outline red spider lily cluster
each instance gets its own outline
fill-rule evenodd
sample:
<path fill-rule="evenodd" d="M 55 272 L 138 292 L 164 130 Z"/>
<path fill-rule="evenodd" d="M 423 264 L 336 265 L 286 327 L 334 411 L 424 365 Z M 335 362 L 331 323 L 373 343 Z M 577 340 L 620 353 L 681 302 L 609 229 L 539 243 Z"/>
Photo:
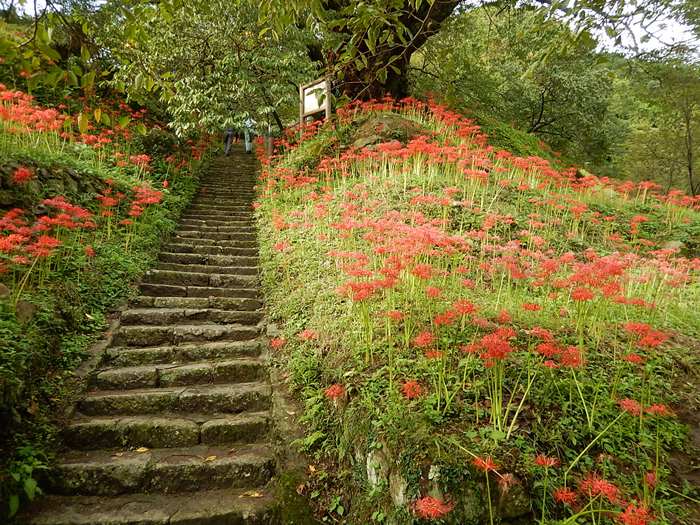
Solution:
<path fill-rule="evenodd" d="M 469 401 L 469 376 L 484 379 L 492 426 L 509 439 L 521 410 L 537 410 L 524 403 L 510 408 L 505 385 L 523 397 L 540 383 L 553 390 L 565 380 L 573 383 L 592 430 L 600 399 L 587 399 L 578 381 L 593 382 L 592 363 L 602 364 L 622 374 L 639 375 L 639 367 L 629 366 L 654 359 L 674 335 L 649 323 L 662 322 L 660 313 L 678 302 L 692 304 L 700 263 L 649 237 L 649 222 L 664 221 L 668 230 L 699 219 L 700 199 L 673 193 L 662 195 L 654 184 L 625 182 L 592 176 L 579 177 L 574 169 L 558 169 L 540 157 L 518 157 L 487 145 L 487 138 L 473 122 L 441 106 L 408 99 L 400 101 L 387 100 L 353 103 L 338 112 L 338 123 L 329 123 L 326 129 L 348 123 L 358 116 L 393 111 L 426 127 L 426 133 L 403 143 L 394 141 L 361 148 L 339 147 L 310 168 L 292 169 L 281 156 L 263 158 L 262 197 L 255 207 L 269 228 L 270 256 L 285 270 L 286 290 L 298 289 L 292 266 L 303 276 L 309 244 L 323 260 L 318 270 L 337 293 L 338 306 L 347 308 L 347 329 L 339 342 L 312 322 L 296 337 L 304 343 L 323 347 L 326 341 L 363 349 L 352 365 L 367 367 L 368 376 L 385 365 L 392 394 L 399 392 L 399 402 L 432 395 L 439 412 L 450 414 L 451 403 Z M 578 491 L 563 487 L 552 494 L 556 501 L 573 507 L 580 498 L 599 498 L 620 507 L 623 493 L 613 484 L 593 475 L 582 480 Z M 633 393 L 625 392 L 605 400 L 622 418 L 625 412 L 641 417 L 673 415 L 669 407 L 645 398 L 644 405 L 632 400 Z M 427 519 L 437 519 L 452 508 L 436 499 L 421 498 L 414 503 L 415 514 Z M 276 144 L 282 151 L 323 132 L 316 123 L 284 138 Z M 497 471 L 496 463 L 489 457 L 475 457 L 472 466 L 487 473 Z M 645 514 L 645 507 L 631 505 L 618 517 L 622 524 Z M 327 379 L 325 397 L 334 399 L 348 392 L 345 386 L 336 396 L 338 375 Z M 560 465 L 557 458 L 537 456 L 534 463 L 546 471 Z M 511 482 L 508 474 L 497 474 L 505 487 Z M 395 364 L 396 353 L 413 366 Z M 420 410 L 419 403 L 410 403 L 411 410 Z M 484 406 L 475 402 L 476 413 Z"/>
<path fill-rule="evenodd" d="M 22 133 L 56 131 L 63 127 L 66 117 L 54 109 L 47 109 L 36 106 L 33 102 L 33 97 L 23 92 L 10 90 L 4 85 L 0 83 L 0 122 L 5 121 L 3 128 L 7 131 L 15 133 Z"/>

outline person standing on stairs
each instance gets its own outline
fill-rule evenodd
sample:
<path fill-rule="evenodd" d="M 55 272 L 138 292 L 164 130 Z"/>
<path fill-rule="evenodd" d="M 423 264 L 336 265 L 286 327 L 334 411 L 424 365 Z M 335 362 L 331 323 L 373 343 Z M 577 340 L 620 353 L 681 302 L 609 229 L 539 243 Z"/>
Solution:
<path fill-rule="evenodd" d="M 224 147 L 224 152 L 225 156 L 228 156 L 233 142 L 234 136 L 234 129 L 229 127 L 230 128 L 227 128 L 225 132 Z"/>
<path fill-rule="evenodd" d="M 252 134 L 257 123 L 249 115 L 244 122 L 244 128 L 245 150 L 247 154 L 252 153 L 252 145 L 251 134 Z"/>

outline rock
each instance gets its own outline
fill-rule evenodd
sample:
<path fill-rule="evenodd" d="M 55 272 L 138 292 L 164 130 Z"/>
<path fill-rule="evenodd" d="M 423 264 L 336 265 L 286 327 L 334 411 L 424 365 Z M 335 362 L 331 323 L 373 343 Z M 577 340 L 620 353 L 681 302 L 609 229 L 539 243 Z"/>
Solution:
<path fill-rule="evenodd" d="M 381 484 L 387 483 L 388 481 L 389 466 L 386 456 L 382 450 L 373 449 L 367 454 L 366 463 L 366 471 L 368 480 L 372 487 L 376 487 Z"/>
<path fill-rule="evenodd" d="M 427 131 L 419 124 L 403 117 L 393 114 L 388 114 L 369 118 L 356 130 L 353 146 L 360 148 L 396 140 L 404 144 L 417 136 L 427 134 Z"/>
<path fill-rule="evenodd" d="M 25 300 L 20 300 L 16 305 L 16 318 L 21 324 L 25 324 L 32 320 L 38 308 L 33 304 Z"/>
<path fill-rule="evenodd" d="M 405 506 L 408 502 L 406 496 L 406 491 L 408 486 L 407 482 L 400 473 L 396 471 L 391 471 L 389 478 L 389 490 L 392 500 L 396 506 Z"/>
<path fill-rule="evenodd" d="M 511 519 L 520 517 L 530 513 L 531 503 L 526 490 L 522 483 L 519 479 L 514 478 L 515 481 L 509 486 L 507 490 L 504 490 L 499 487 L 498 491 L 497 512 L 502 519 Z"/>
<path fill-rule="evenodd" d="M 10 297 L 11 293 L 9 288 L 5 285 L 1 283 L 0 284 L 0 299 L 2 299 Z"/>
<path fill-rule="evenodd" d="M 676 250 L 680 251 L 684 249 L 686 245 L 682 242 L 677 240 L 672 240 L 664 243 L 661 247 L 665 250 Z"/>

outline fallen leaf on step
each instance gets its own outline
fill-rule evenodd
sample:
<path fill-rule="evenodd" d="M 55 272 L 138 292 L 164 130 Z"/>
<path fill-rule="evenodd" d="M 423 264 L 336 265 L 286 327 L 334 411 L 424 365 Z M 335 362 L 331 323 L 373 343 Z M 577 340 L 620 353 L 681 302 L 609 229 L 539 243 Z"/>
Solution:
<path fill-rule="evenodd" d="M 264 496 L 264 494 L 260 492 L 256 491 L 247 491 L 242 494 L 239 497 L 243 498 L 244 497 L 259 498 Z"/>
<path fill-rule="evenodd" d="M 212 455 L 207 457 L 203 460 L 206 462 L 211 462 L 217 459 L 217 457 L 216 455 Z"/>
<path fill-rule="evenodd" d="M 291 415 L 295 415 L 296 412 L 292 411 L 286 411 L 287 414 L 291 416 Z"/>
<path fill-rule="evenodd" d="M 302 495 L 303 495 L 305 488 L 305 483 L 300 483 L 296 488 L 296 490 L 297 494 Z"/>
<path fill-rule="evenodd" d="M 309 465 L 309 470 L 312 474 L 316 472 L 316 469 L 314 465 Z"/>
<path fill-rule="evenodd" d="M 118 452 L 113 454 L 113 457 L 122 457 L 124 453 L 122 452 Z"/>
<path fill-rule="evenodd" d="M 144 453 L 149 451 L 150 450 L 146 447 L 140 447 L 136 449 L 135 452 L 140 453 Z"/>

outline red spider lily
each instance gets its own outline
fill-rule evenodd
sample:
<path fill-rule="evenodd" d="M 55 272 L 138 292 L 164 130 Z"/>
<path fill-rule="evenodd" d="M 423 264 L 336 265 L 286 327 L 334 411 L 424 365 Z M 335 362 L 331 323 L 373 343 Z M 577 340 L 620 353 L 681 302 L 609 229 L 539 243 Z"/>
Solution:
<path fill-rule="evenodd" d="M 536 456 L 534 461 L 536 465 L 545 468 L 550 468 L 559 466 L 560 463 L 558 458 L 554 457 L 550 457 L 542 454 Z"/>
<path fill-rule="evenodd" d="M 424 350 L 424 356 L 428 359 L 438 359 L 442 357 L 443 356 L 443 352 L 435 349 Z"/>
<path fill-rule="evenodd" d="M 291 245 L 289 242 L 285 241 L 282 241 L 278 242 L 273 245 L 273 249 L 278 252 L 282 253 L 286 252 L 290 247 L 291 249 Z"/>
<path fill-rule="evenodd" d="M 26 251 L 36 257 L 41 258 L 50 256 L 56 248 L 61 245 L 61 241 L 53 237 L 46 235 L 42 235 L 31 245 L 27 246 Z"/>
<path fill-rule="evenodd" d="M 91 245 L 87 245 L 84 249 L 84 252 L 86 256 L 91 258 L 95 256 L 95 251 Z"/>
<path fill-rule="evenodd" d="M 646 473 L 645 474 L 643 478 L 644 482 L 648 487 L 652 488 L 656 486 L 657 482 L 657 476 L 655 472 L 654 471 L 650 471 Z"/>
<path fill-rule="evenodd" d="M 457 313 L 452 310 L 448 310 L 444 312 L 435 316 L 432 323 L 436 326 L 448 326 L 453 324 L 457 319 Z"/>
<path fill-rule="evenodd" d="M 271 338 L 270 345 L 271 347 L 276 350 L 281 348 L 286 344 L 287 340 L 281 337 L 277 337 L 272 339 Z"/>
<path fill-rule="evenodd" d="M 476 457 L 472 459 L 472 463 L 476 468 L 485 472 L 494 471 L 497 469 L 497 465 L 492 459 L 491 457 L 482 458 L 480 457 Z"/>
<path fill-rule="evenodd" d="M 408 399 L 413 399 L 418 398 L 422 394 L 423 390 L 421 386 L 418 382 L 414 380 L 410 380 L 405 382 L 402 387 L 402 392 L 404 396 Z"/>
<path fill-rule="evenodd" d="M 642 504 L 631 502 L 627 506 L 623 512 L 617 515 L 616 520 L 617 521 L 625 525 L 646 525 L 651 522 L 652 516 L 649 510 Z"/>
<path fill-rule="evenodd" d="M 432 266 L 428 264 L 418 264 L 411 270 L 411 274 L 422 279 L 429 279 L 432 275 L 434 270 Z"/>
<path fill-rule="evenodd" d="M 475 305 L 469 301 L 465 300 L 459 300 L 453 303 L 452 307 L 456 313 L 463 316 L 470 315 L 478 311 Z"/>
<path fill-rule="evenodd" d="M 427 297 L 432 298 L 437 298 L 441 296 L 442 294 L 442 290 L 436 287 L 431 286 L 427 286 L 425 290 Z"/>
<path fill-rule="evenodd" d="M 583 287 L 580 287 L 575 289 L 571 292 L 571 296 L 572 300 L 580 302 L 593 300 L 595 296 L 591 290 Z"/>
<path fill-rule="evenodd" d="M 561 352 L 560 359 L 560 364 L 565 367 L 570 368 L 579 368 L 583 366 L 585 362 L 583 355 L 579 348 L 574 346 L 569 346 Z"/>
<path fill-rule="evenodd" d="M 448 503 L 431 496 L 426 496 L 415 501 L 413 505 L 415 513 L 421 518 L 426 519 L 437 519 L 441 518 L 450 512 L 454 507 L 454 502 Z"/>
<path fill-rule="evenodd" d="M 30 169 L 26 167 L 18 167 L 12 172 L 11 179 L 15 184 L 22 185 L 26 183 L 34 177 L 34 172 Z"/>
<path fill-rule="evenodd" d="M 541 306 L 537 304 L 533 303 L 522 303 L 522 308 L 527 311 L 537 311 L 541 310 Z"/>
<path fill-rule="evenodd" d="M 507 324 L 511 322 L 512 321 L 512 317 L 508 311 L 506 310 L 501 310 L 498 315 L 496 319 L 496 321 L 502 324 Z"/>
<path fill-rule="evenodd" d="M 396 310 L 391 310 L 386 312 L 386 316 L 390 319 L 397 322 L 402 320 L 404 318 L 404 314 L 400 311 Z"/>
<path fill-rule="evenodd" d="M 518 483 L 516 477 L 511 473 L 504 473 L 499 476 L 497 480 L 499 486 L 502 494 L 508 493 L 511 488 Z"/>
<path fill-rule="evenodd" d="M 639 354 L 634 353 L 630 353 L 623 356 L 624 360 L 634 364 L 642 365 L 645 361 L 644 357 L 639 355 Z"/>
<path fill-rule="evenodd" d="M 429 331 L 423 331 L 416 336 L 413 340 L 414 346 L 421 348 L 425 348 L 431 346 L 435 341 L 435 336 Z"/>
<path fill-rule="evenodd" d="M 555 501 L 562 503 L 568 506 L 573 506 L 576 502 L 577 498 L 577 494 L 572 490 L 566 487 L 560 487 L 554 491 L 553 496 Z"/>
<path fill-rule="evenodd" d="M 165 189 L 167 189 L 169 186 L 169 182 L 168 180 L 164 180 L 162 183 L 162 187 Z"/>
<path fill-rule="evenodd" d="M 653 404 L 646 408 L 645 412 L 650 415 L 663 417 L 664 416 L 674 416 L 674 412 L 665 405 L 661 404 Z"/>
<path fill-rule="evenodd" d="M 654 330 L 651 330 L 644 335 L 638 342 L 639 346 L 647 348 L 655 348 L 662 344 L 668 339 L 668 335 L 662 332 Z"/>
<path fill-rule="evenodd" d="M 619 503 L 620 490 L 616 485 L 609 481 L 602 478 L 595 473 L 591 473 L 585 478 L 580 481 L 579 486 L 579 492 L 590 497 L 602 496 L 612 503 Z"/>
<path fill-rule="evenodd" d="M 311 329 L 305 329 L 298 334 L 297 337 L 303 341 L 309 341 L 318 339 L 318 333 L 315 331 Z"/>
<path fill-rule="evenodd" d="M 330 386 L 324 390 L 324 394 L 327 398 L 335 400 L 341 397 L 345 394 L 345 389 L 343 385 L 337 383 Z"/>
<path fill-rule="evenodd" d="M 638 416 L 642 413 L 643 409 L 640 403 L 632 399 L 628 398 L 625 398 L 618 401 L 618 404 L 622 410 L 634 416 Z"/>

